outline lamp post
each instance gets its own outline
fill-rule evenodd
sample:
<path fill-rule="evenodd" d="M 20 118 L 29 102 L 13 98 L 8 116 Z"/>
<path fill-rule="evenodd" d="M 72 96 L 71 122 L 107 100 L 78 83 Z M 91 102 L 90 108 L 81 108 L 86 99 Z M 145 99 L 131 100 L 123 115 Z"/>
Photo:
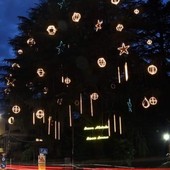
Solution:
<path fill-rule="evenodd" d="M 170 155 L 170 134 L 168 133 L 164 133 L 163 136 L 164 141 L 168 142 L 168 153 L 166 154 L 169 159 Z"/>

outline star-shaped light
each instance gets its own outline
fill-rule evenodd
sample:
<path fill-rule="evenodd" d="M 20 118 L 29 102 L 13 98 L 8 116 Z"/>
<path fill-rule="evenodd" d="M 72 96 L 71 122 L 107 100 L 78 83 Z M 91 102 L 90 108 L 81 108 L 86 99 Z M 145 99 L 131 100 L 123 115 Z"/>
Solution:
<path fill-rule="evenodd" d="M 125 43 L 122 43 L 122 46 L 117 48 L 120 52 L 119 55 L 121 55 L 125 53 L 125 54 L 129 54 L 128 49 L 130 46 L 131 45 L 127 45 L 126 47 Z"/>
<path fill-rule="evenodd" d="M 97 20 L 97 25 L 96 23 L 95 28 L 96 32 L 101 29 L 102 29 L 102 26 L 101 26 L 103 22 L 104 21 Z"/>
<path fill-rule="evenodd" d="M 61 7 L 59 8 L 62 9 L 64 4 L 65 4 L 65 0 L 63 0 L 57 4 Z"/>
<path fill-rule="evenodd" d="M 66 44 L 63 43 L 63 41 L 60 41 L 59 45 L 55 48 L 58 50 L 58 54 L 61 54 L 63 52 L 66 45 Z"/>

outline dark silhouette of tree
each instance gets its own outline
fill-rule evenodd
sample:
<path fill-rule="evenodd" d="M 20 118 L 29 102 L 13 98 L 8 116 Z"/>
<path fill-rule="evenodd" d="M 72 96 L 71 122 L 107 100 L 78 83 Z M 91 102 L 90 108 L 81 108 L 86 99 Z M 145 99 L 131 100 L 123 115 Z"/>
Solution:
<path fill-rule="evenodd" d="M 56 157 L 76 156 L 83 159 L 92 157 L 94 158 L 105 157 L 125 159 L 132 159 L 134 152 L 138 156 L 144 156 L 148 154 L 147 143 L 145 139 L 150 132 L 148 128 L 153 125 L 153 128 L 163 124 L 168 116 L 167 101 L 167 95 L 169 79 L 167 74 L 169 70 L 168 66 L 169 52 L 169 2 L 165 5 L 160 1 L 152 1 L 150 0 L 146 3 L 131 0 L 127 2 L 122 1 L 116 6 L 109 1 L 99 0 L 73 1 L 65 0 L 60 1 L 53 0 L 43 1 L 34 8 L 30 9 L 28 17 L 19 16 L 20 23 L 17 25 L 20 33 L 14 38 L 9 41 L 15 52 L 16 58 L 6 60 L 11 64 L 7 71 L 5 78 L 7 80 L 6 99 L 9 104 L 7 112 L 15 118 L 14 124 L 19 120 L 23 130 L 27 133 L 32 133 L 33 137 L 43 138 L 43 145 L 49 148 L 49 156 Z M 97 146 L 94 142 L 85 141 L 87 133 L 82 129 L 86 126 L 107 125 L 110 120 L 111 135 L 109 140 L 105 140 L 99 141 Z M 158 105 L 144 110 L 141 104 L 144 97 L 152 97 L 154 94 L 158 99 Z M 115 114 L 118 119 L 122 118 L 123 130 L 123 134 L 114 133 L 114 123 L 113 118 Z M 37 113 L 38 108 L 45 112 L 45 123 L 36 118 L 36 123 L 32 124 L 33 113 Z M 157 75 L 152 76 L 147 73 L 147 67 L 151 64 L 157 65 L 159 71 Z M 54 128 L 57 122 L 61 122 L 61 139 L 54 139 Z M 91 115 L 90 95 L 96 93 L 99 95 L 98 100 L 92 100 L 94 115 Z M 102 68 L 98 67 L 97 60 L 103 56 L 106 62 L 106 67 Z M 12 113 L 11 108 L 15 105 L 20 106 L 21 111 L 17 114 Z M 71 119 L 74 126 L 69 127 L 69 105 L 71 108 Z M 76 11 L 76 20 L 81 13 L 81 19 L 75 22 L 71 19 Z M 82 96 L 83 104 L 83 113 L 81 113 L 80 106 L 80 95 Z M 57 29 L 53 36 L 48 34 L 53 32 L 55 28 L 47 29 L 50 25 Z M 122 31 L 116 29 L 119 23 L 124 27 Z M 126 63 L 128 66 L 128 72 L 129 78 L 127 78 L 125 67 Z M 119 50 L 123 43 L 127 49 Z M 50 134 L 47 134 L 50 125 L 51 130 Z M 41 75 L 36 74 L 40 70 Z M 162 109 L 163 114 L 159 115 Z M 148 44 L 148 40 L 153 43 Z M 53 152 L 57 152 L 56 156 Z"/>

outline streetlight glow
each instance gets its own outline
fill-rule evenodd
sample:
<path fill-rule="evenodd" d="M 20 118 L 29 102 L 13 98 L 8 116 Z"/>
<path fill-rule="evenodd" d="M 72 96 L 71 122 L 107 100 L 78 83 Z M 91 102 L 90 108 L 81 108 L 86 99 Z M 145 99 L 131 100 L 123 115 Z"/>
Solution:
<path fill-rule="evenodd" d="M 163 135 L 163 139 L 166 141 L 170 140 L 170 134 L 166 133 Z"/>

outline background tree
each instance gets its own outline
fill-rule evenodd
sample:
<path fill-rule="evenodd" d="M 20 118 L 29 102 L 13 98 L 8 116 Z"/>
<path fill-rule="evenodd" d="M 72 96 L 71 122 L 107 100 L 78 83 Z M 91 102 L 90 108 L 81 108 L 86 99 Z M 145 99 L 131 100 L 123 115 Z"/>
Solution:
<path fill-rule="evenodd" d="M 91 156 L 94 158 L 100 158 L 104 157 L 126 159 L 132 158 L 134 154 L 134 148 L 136 156 L 147 155 L 147 144 L 151 144 L 145 139 L 151 131 L 147 132 L 152 120 L 153 129 L 164 122 L 167 116 L 166 103 L 169 77 L 167 76 L 168 66 L 167 68 L 169 54 L 168 45 L 169 33 L 168 29 L 169 23 L 169 12 L 168 14 L 169 3 L 163 5 L 161 1 L 149 1 L 146 3 L 139 1 L 120 2 L 114 5 L 114 1 L 92 0 L 81 1 L 71 0 L 73 1 L 65 0 L 59 1 L 49 0 L 47 1 L 42 1 L 36 8 L 30 9 L 28 17 L 19 16 L 20 22 L 18 26 L 20 34 L 10 41 L 16 54 L 16 58 L 8 60 L 11 65 L 5 78 L 8 86 L 5 90 L 6 94 L 6 99 L 10 103 L 9 108 L 10 116 L 14 116 L 15 120 L 14 124 L 19 120 L 26 133 L 33 134 L 33 139 L 38 138 L 44 139 L 42 145 L 49 148 L 49 154 L 52 159 L 55 150 L 56 157 L 76 156 L 83 159 Z M 108 140 L 97 141 L 86 141 L 87 135 L 96 135 L 104 136 L 108 135 L 108 130 L 99 131 L 98 135 L 93 131 L 84 132 L 83 127 L 95 127 L 99 124 L 103 126 L 108 125 L 111 133 Z M 145 109 L 142 106 L 142 101 L 146 98 L 151 98 L 154 94 L 158 101 L 158 105 Z M 158 66 L 158 74 L 153 76 L 148 74 L 147 67 L 151 64 Z M 17 105 L 21 110 L 18 114 L 14 114 L 10 109 Z M 45 116 L 41 119 L 37 119 L 35 114 L 44 112 Z M 60 130 L 61 136 L 55 136 L 55 126 L 57 131 Z M 99 57 L 103 57 L 103 60 L 97 63 Z M 163 109 L 164 113 L 162 116 L 158 113 Z M 123 132 L 119 131 L 122 124 Z M 161 78 L 164 83 L 158 83 Z M 35 124 L 31 121 L 35 117 Z M 106 66 L 100 66 L 106 62 Z M 115 117 L 117 124 L 113 121 Z M 114 126 L 117 125 L 117 132 Z M 155 118 L 153 122 L 153 115 Z"/>

